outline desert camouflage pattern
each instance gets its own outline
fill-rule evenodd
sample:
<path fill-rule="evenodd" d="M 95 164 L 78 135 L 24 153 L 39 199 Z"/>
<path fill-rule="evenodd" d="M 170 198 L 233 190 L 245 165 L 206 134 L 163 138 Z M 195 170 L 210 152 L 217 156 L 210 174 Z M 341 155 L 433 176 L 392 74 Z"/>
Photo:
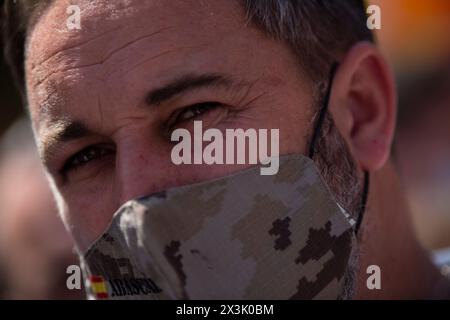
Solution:
<path fill-rule="evenodd" d="M 108 299 L 337 299 L 342 292 L 344 277 L 355 241 L 352 222 L 335 201 L 318 172 L 312 160 L 301 155 L 281 157 L 278 175 L 261 177 L 259 168 L 254 167 L 224 178 L 188 186 L 180 187 L 128 202 L 116 213 L 107 232 L 97 240 L 82 258 L 85 276 L 89 280 L 93 275 L 104 279 Z M 95 298 L 99 288 L 87 285 L 90 298 Z"/>

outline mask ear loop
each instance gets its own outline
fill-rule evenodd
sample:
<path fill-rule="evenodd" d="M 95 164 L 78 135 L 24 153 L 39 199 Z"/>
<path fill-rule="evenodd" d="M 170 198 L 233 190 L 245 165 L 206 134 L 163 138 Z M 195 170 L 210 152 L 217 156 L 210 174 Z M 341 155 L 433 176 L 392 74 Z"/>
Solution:
<path fill-rule="evenodd" d="M 316 142 L 318 139 L 322 129 L 323 124 L 328 108 L 331 92 L 332 86 L 336 72 L 338 67 L 338 63 L 333 63 L 330 73 L 329 77 L 329 81 L 327 87 L 323 102 L 323 105 L 318 116 L 315 124 L 313 133 L 310 144 L 309 151 L 309 158 L 313 159 L 315 152 Z"/>
<path fill-rule="evenodd" d="M 323 105 L 318 116 L 315 124 L 315 128 L 311 140 L 309 150 L 309 158 L 313 159 L 315 152 L 316 143 L 319 137 L 328 108 L 329 103 L 331 94 L 331 91 L 336 72 L 339 65 L 336 61 L 331 68 L 329 77 L 329 81 L 324 98 Z M 364 181 L 363 190 L 361 198 L 361 202 L 360 207 L 354 229 L 355 234 L 357 235 L 361 226 L 364 214 L 366 210 L 369 190 L 369 186 L 370 176 L 368 171 L 364 171 Z"/>

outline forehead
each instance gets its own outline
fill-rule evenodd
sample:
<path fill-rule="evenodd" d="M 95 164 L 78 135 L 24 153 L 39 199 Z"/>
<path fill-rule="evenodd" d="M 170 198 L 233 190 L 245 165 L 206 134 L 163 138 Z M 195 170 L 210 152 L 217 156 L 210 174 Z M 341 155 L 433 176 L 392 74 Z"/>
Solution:
<path fill-rule="evenodd" d="M 31 66 L 43 61 L 61 51 L 65 51 L 89 41 L 103 44 L 102 48 L 104 52 L 109 52 L 112 45 L 111 40 L 123 40 L 124 44 L 137 36 L 163 31 L 167 28 L 178 29 L 174 35 L 179 35 L 180 39 L 188 35 L 195 36 L 206 26 L 217 28 L 206 30 L 200 36 L 205 37 L 211 34 L 211 30 L 218 31 L 229 30 L 230 27 L 237 27 L 243 20 L 242 9 L 238 1 L 222 0 L 209 1 L 195 0 L 168 1 L 152 0 L 118 0 L 114 1 L 106 0 L 91 1 L 87 0 L 72 1 L 66 0 L 59 0 L 53 2 L 39 19 L 30 35 L 27 50 L 33 52 L 33 60 Z M 75 6 L 80 10 L 80 29 L 69 29 L 67 23 L 74 14 L 68 9 Z"/>
<path fill-rule="evenodd" d="M 228 73 L 230 68 L 237 72 L 248 75 L 249 68 L 263 72 L 261 66 L 253 66 L 259 62 L 276 64 L 276 60 L 289 60 L 285 52 L 280 51 L 279 45 L 267 38 L 258 30 L 248 27 L 243 8 L 239 0 L 217 0 L 213 1 L 199 0 L 164 1 L 158 0 L 101 0 L 97 1 L 81 0 L 77 1 L 61 0 L 53 3 L 39 20 L 30 34 L 27 46 L 26 70 L 28 95 L 31 113 L 35 125 L 39 130 L 39 122 L 46 118 L 50 119 L 62 105 L 67 109 L 72 99 L 90 99 L 89 90 L 94 91 L 95 86 L 101 83 L 104 89 L 108 84 L 115 84 L 115 88 L 109 88 L 108 94 L 123 90 L 120 83 L 140 83 L 145 77 L 147 86 L 160 86 L 182 71 L 193 72 L 207 68 L 211 71 Z M 66 9 L 76 3 L 80 9 L 80 30 L 69 30 L 66 24 L 71 15 Z M 266 59 L 254 59 L 255 55 L 260 56 L 274 51 L 276 55 Z M 85 92 L 79 92 L 82 82 Z M 114 99 L 122 99 L 123 94 Z"/>

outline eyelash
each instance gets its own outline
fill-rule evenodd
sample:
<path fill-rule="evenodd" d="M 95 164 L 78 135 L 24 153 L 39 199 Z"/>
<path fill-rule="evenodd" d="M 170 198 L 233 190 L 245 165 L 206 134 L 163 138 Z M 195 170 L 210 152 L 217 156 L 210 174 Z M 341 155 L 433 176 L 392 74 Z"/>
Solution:
<path fill-rule="evenodd" d="M 78 152 L 67 160 L 63 167 L 61 171 L 64 173 L 66 173 L 70 171 L 81 167 L 92 161 L 108 155 L 113 153 L 114 151 L 108 148 L 98 145 L 94 145 L 85 148 Z"/>
<path fill-rule="evenodd" d="M 85 165 L 94 160 L 98 159 L 102 157 L 110 154 L 114 152 L 113 150 L 103 147 L 99 145 L 94 145 L 85 148 L 75 154 L 68 159 L 65 163 L 61 171 L 63 173 L 67 173 L 72 170 L 79 168 Z M 168 126 L 171 132 L 174 125 L 196 118 L 209 111 L 219 106 L 220 104 L 216 102 L 205 102 L 196 104 L 183 108 L 178 112 L 173 115 L 173 120 L 169 120 L 170 125 Z M 191 116 L 187 113 L 191 112 Z M 190 116 L 185 116 L 187 114 Z"/>
<path fill-rule="evenodd" d="M 167 133 L 171 132 L 176 124 L 180 124 L 184 122 L 189 120 L 194 119 L 211 110 L 221 105 L 217 102 L 205 102 L 203 103 L 199 103 L 191 105 L 180 110 L 174 113 L 175 114 L 171 117 L 166 126 L 168 128 Z M 190 111 L 192 115 L 188 117 L 185 115 Z"/>

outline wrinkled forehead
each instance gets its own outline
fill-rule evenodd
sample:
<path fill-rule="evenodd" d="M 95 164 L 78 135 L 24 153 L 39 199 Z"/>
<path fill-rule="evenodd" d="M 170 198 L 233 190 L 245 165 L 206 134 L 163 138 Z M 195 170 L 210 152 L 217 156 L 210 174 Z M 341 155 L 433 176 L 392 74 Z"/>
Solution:
<path fill-rule="evenodd" d="M 228 0 L 218 0 L 214 1 L 196 0 L 163 1 L 159 0 L 98 0 L 94 1 L 84 0 L 73 1 L 69 0 L 59 0 L 50 4 L 35 25 L 30 35 L 27 48 L 28 53 L 32 52 L 34 63 L 44 60 L 61 50 L 74 46 L 85 41 L 93 40 L 105 36 L 105 43 L 112 38 L 116 39 L 121 37 L 130 38 L 134 33 L 146 30 L 155 32 L 165 27 L 183 27 L 187 35 L 192 28 L 185 28 L 189 26 L 219 27 L 228 25 L 244 13 L 238 1 Z M 80 28 L 75 28 L 72 23 L 79 13 L 80 21 Z M 202 36 L 205 36 L 215 29 L 207 29 Z M 105 51 L 109 47 L 104 47 Z"/>
<path fill-rule="evenodd" d="M 120 65 L 120 61 L 131 58 L 133 44 L 138 42 L 146 44 L 138 50 L 157 50 L 162 48 L 166 51 L 179 46 L 197 45 L 218 39 L 218 35 L 234 32 L 245 23 L 245 17 L 238 1 L 222 0 L 215 1 L 193 0 L 170 1 L 152 0 L 101 0 L 97 1 L 83 0 L 76 1 L 60 0 L 51 4 L 37 22 L 28 37 L 25 66 L 27 78 L 27 88 L 32 117 L 46 111 L 44 107 L 40 110 L 33 106 L 33 102 L 58 98 L 54 91 L 70 84 L 71 78 L 65 77 L 63 83 L 58 83 L 62 78 L 54 76 L 61 72 L 74 71 L 81 67 L 109 64 L 113 66 Z M 73 23 L 79 7 L 80 29 L 73 28 Z"/>

